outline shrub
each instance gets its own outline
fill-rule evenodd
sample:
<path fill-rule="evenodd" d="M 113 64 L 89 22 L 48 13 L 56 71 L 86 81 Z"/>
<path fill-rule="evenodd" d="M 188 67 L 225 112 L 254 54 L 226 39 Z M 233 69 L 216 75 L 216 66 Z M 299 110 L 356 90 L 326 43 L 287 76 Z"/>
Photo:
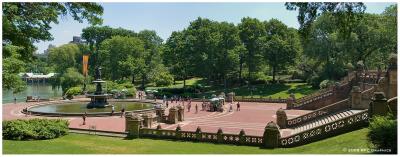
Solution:
<path fill-rule="evenodd" d="M 375 152 L 378 153 L 397 153 L 397 122 L 391 114 L 387 116 L 373 116 L 372 121 L 369 126 L 369 131 L 367 135 L 368 139 L 373 145 L 376 149 L 389 149 L 392 151 L 390 152 Z"/>
<path fill-rule="evenodd" d="M 82 91 L 81 87 L 72 87 L 70 88 L 69 88 L 65 94 L 68 96 L 66 97 L 71 97 L 75 95 L 78 95 L 82 93 Z"/>
<path fill-rule="evenodd" d="M 319 85 L 320 89 L 322 89 L 327 88 L 333 85 L 334 83 L 334 81 L 330 80 L 323 80 Z"/>
<path fill-rule="evenodd" d="M 157 78 L 156 77 L 154 81 L 156 85 L 156 86 L 160 87 L 161 86 L 168 86 L 173 84 L 173 76 L 171 74 L 167 73 L 161 73 Z"/>
<path fill-rule="evenodd" d="M 38 140 L 51 139 L 59 137 L 68 134 L 68 126 L 69 124 L 67 120 L 57 119 L 35 119 L 25 120 L 17 119 L 19 120 L 3 121 L 3 139 L 10 140 Z"/>

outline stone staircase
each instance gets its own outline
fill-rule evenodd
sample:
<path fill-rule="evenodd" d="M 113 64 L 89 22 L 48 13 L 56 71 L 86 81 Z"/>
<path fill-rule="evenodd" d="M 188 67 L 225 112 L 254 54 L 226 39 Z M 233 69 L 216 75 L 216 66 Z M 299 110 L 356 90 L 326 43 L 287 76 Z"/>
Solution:
<path fill-rule="evenodd" d="M 321 118 L 317 119 L 313 121 L 308 122 L 302 125 L 292 128 L 292 134 L 297 134 L 297 133 L 309 130 L 323 125 L 328 123 L 333 122 L 350 116 L 365 110 L 354 110 L 346 109 L 348 110 L 344 110 L 331 114 L 327 115 Z"/>

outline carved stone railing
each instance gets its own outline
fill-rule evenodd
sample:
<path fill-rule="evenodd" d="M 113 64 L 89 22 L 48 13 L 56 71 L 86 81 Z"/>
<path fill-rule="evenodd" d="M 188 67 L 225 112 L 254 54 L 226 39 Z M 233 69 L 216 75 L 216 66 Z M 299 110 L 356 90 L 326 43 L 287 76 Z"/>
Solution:
<path fill-rule="evenodd" d="M 315 110 L 321 108 L 341 100 L 349 98 L 349 94 L 351 90 L 351 88 L 352 83 L 348 82 L 344 84 L 337 85 L 331 90 L 329 90 L 316 97 L 311 98 L 313 99 L 308 99 L 304 100 L 300 103 L 295 103 L 290 107 L 289 108 L 289 104 L 287 109 L 296 109 Z"/>
<path fill-rule="evenodd" d="M 173 130 L 157 129 L 145 128 L 141 128 L 140 131 L 140 137 L 160 138 L 165 139 L 171 139 L 187 141 L 195 141 L 215 143 L 231 144 L 238 145 L 242 145 L 259 146 L 263 145 L 263 137 L 261 136 L 253 136 L 245 135 L 244 131 L 238 134 L 231 134 L 223 133 L 219 131 L 216 133 L 202 132 L 198 130 L 194 131 L 189 131 Z"/>
<path fill-rule="evenodd" d="M 341 101 L 335 103 L 316 110 L 315 110 L 312 112 L 290 119 L 287 120 L 287 124 L 286 125 L 288 128 L 293 127 L 295 127 L 306 123 L 323 117 L 327 115 L 328 114 L 330 114 L 347 109 L 351 106 L 351 103 L 349 99 L 345 99 Z"/>
<path fill-rule="evenodd" d="M 305 144 L 319 140 L 323 139 L 340 134 L 363 127 L 367 125 L 368 125 L 368 109 L 363 111 L 355 114 L 351 116 L 342 118 L 335 121 L 330 122 L 323 125 L 306 130 L 292 135 L 287 137 L 280 138 L 279 143 L 281 148 L 282 147 L 292 147 Z"/>
<path fill-rule="evenodd" d="M 262 97 L 249 97 L 239 96 L 235 96 L 234 99 L 234 101 L 247 102 L 258 102 L 275 103 L 286 103 L 286 101 L 287 99 L 280 98 L 276 99 L 270 97 L 266 98 Z"/>

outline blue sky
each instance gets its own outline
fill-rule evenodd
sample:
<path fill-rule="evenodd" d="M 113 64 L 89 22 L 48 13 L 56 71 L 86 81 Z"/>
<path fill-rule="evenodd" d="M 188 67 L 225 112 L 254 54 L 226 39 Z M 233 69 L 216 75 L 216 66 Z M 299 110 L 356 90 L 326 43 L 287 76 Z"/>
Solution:
<path fill-rule="evenodd" d="M 262 21 L 274 18 L 278 19 L 291 27 L 298 28 L 297 15 L 297 11 L 287 11 L 283 2 L 280 3 L 276 2 L 274 3 L 270 2 L 268 3 L 99 3 L 104 7 L 103 21 L 103 25 L 107 25 L 115 28 L 120 27 L 138 32 L 145 29 L 155 30 L 160 37 L 166 40 L 173 31 L 181 30 L 187 27 L 189 23 L 198 17 L 202 17 L 217 21 L 225 21 L 238 24 L 242 18 L 247 16 L 257 18 Z M 35 44 L 38 48 L 37 53 L 42 53 L 51 44 L 58 46 L 67 43 L 72 40 L 72 36 L 79 36 L 83 28 L 89 26 L 86 22 L 82 23 L 76 22 L 69 16 L 59 18 L 59 24 L 52 24 L 52 28 L 50 31 L 54 38 L 52 41 L 40 42 Z M 366 13 L 382 13 L 387 6 L 396 3 L 365 3 L 367 7 Z"/>

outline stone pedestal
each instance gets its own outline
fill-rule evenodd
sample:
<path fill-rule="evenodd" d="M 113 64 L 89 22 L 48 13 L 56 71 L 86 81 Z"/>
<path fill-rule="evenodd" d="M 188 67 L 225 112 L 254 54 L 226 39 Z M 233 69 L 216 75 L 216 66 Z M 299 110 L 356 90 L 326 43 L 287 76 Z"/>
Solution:
<path fill-rule="evenodd" d="M 184 107 L 182 106 L 177 106 L 178 112 L 178 116 L 177 114 L 178 118 L 178 121 L 184 121 Z"/>
<path fill-rule="evenodd" d="M 231 92 L 227 94 L 227 100 L 225 101 L 233 103 L 234 99 L 235 93 Z"/>
<path fill-rule="evenodd" d="M 384 93 L 382 92 L 375 92 L 374 95 L 372 103 L 370 103 L 369 112 L 370 117 L 372 117 L 376 115 L 379 115 L 384 116 L 388 113 L 389 109 L 388 110 L 387 100 Z"/>
<path fill-rule="evenodd" d="M 294 99 L 292 97 L 288 97 L 286 101 L 287 107 L 285 108 L 289 109 L 293 109 L 294 107 Z"/>
<path fill-rule="evenodd" d="M 178 121 L 178 109 L 175 107 L 173 107 L 169 109 L 168 120 L 169 123 L 172 124 L 176 124 Z"/>
<path fill-rule="evenodd" d="M 263 136 L 263 147 L 266 148 L 275 148 L 279 146 L 280 133 L 277 124 L 276 125 L 273 121 L 269 122 L 265 128 L 265 130 Z"/>
<path fill-rule="evenodd" d="M 163 116 L 164 118 L 165 112 L 165 108 L 157 108 L 156 111 L 157 121 L 159 122 L 163 122 L 161 123 L 165 122 Z"/>
<path fill-rule="evenodd" d="M 277 118 L 277 126 L 278 124 L 279 128 L 284 129 L 286 128 L 287 120 L 287 116 L 285 111 L 281 108 L 276 112 Z"/>
<path fill-rule="evenodd" d="M 289 97 L 292 98 L 293 102 L 296 101 L 295 94 L 293 93 L 291 93 Z"/>
<path fill-rule="evenodd" d="M 359 86 L 353 86 L 351 93 L 351 108 L 354 109 L 361 109 L 362 107 L 362 97 L 361 90 Z"/>
<path fill-rule="evenodd" d="M 125 119 L 126 120 L 125 127 L 125 131 L 128 132 L 128 136 L 130 137 L 137 138 L 140 136 L 140 127 L 141 129 L 143 119 L 142 118 L 139 114 L 126 114 Z"/>
<path fill-rule="evenodd" d="M 152 120 L 154 120 L 156 116 L 154 113 L 147 113 L 149 114 L 145 114 L 141 117 L 143 117 L 143 127 L 150 128 L 156 123 Z"/>

